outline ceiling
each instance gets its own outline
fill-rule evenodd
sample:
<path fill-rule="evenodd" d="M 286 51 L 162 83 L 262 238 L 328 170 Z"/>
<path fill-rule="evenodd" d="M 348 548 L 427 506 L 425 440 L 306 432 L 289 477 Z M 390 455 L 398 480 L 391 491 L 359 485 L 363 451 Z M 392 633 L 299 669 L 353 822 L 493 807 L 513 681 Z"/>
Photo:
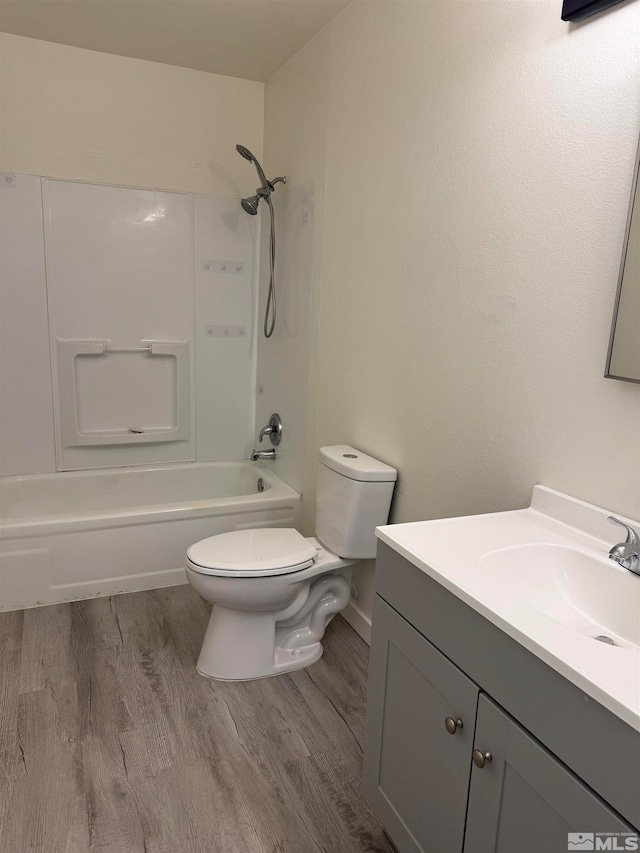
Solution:
<path fill-rule="evenodd" d="M 0 0 L 0 30 L 10 33 L 93 50 L 253 80 L 264 81 L 347 5 L 350 0 Z"/>

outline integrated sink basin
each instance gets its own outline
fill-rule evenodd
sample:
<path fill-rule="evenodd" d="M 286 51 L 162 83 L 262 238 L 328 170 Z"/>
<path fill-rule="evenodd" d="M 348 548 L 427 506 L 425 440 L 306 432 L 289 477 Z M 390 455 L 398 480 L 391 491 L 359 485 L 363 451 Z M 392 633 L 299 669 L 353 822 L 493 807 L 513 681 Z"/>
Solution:
<path fill-rule="evenodd" d="M 568 547 L 541 543 L 500 549 L 487 554 L 480 560 L 480 571 L 486 572 L 488 579 L 511 591 L 530 606 L 586 638 L 598 640 L 617 647 L 640 647 L 640 578 L 606 558 Z"/>
<path fill-rule="evenodd" d="M 640 732 L 640 577 L 608 558 L 610 549 L 624 540 L 624 532 L 608 523 L 608 511 L 547 488 L 535 486 L 530 507 L 523 510 L 384 526 L 376 530 L 380 539 L 571 682 Z M 640 523 L 625 518 L 625 522 L 640 532 Z"/>

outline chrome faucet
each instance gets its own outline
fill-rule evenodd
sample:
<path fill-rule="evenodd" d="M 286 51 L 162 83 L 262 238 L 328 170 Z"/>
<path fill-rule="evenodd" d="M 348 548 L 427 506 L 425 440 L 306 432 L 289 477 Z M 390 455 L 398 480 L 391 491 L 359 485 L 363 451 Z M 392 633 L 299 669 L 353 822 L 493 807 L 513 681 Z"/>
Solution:
<path fill-rule="evenodd" d="M 252 461 L 257 461 L 261 459 L 269 461 L 274 461 L 276 458 L 276 452 L 275 448 L 267 450 L 256 450 L 254 449 L 251 453 L 250 457 Z"/>
<path fill-rule="evenodd" d="M 610 516 L 606 519 L 611 523 L 617 525 L 623 528 L 627 531 L 627 537 L 625 542 L 614 546 L 609 553 L 609 557 L 621 566 L 639 576 L 640 576 L 640 538 L 635 530 L 631 527 L 613 516 Z"/>
<path fill-rule="evenodd" d="M 271 415 L 268 425 L 261 429 L 259 435 L 259 442 L 262 443 L 263 438 L 268 435 L 273 446 L 273 449 L 263 451 L 254 449 L 251 454 L 251 460 L 256 461 L 260 459 L 271 461 L 276 460 L 276 452 L 275 448 L 280 444 L 283 430 L 282 423 L 279 414 L 275 413 Z"/>

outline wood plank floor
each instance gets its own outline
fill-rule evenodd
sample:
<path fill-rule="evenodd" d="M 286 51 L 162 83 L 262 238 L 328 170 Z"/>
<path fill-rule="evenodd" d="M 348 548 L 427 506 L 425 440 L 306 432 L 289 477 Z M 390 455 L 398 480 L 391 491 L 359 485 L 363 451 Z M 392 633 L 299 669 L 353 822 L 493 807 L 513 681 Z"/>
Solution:
<path fill-rule="evenodd" d="M 308 669 L 270 679 L 244 683 L 211 682 L 198 675 L 194 666 L 208 618 L 208 608 L 188 585 L 0 614 L 0 848 L 3 853 L 84 853 L 91 850 L 107 853 L 235 853 L 352 853 L 391 853 L 393 849 L 359 792 L 368 647 L 340 616 L 333 620 L 326 633 L 324 658 Z"/>

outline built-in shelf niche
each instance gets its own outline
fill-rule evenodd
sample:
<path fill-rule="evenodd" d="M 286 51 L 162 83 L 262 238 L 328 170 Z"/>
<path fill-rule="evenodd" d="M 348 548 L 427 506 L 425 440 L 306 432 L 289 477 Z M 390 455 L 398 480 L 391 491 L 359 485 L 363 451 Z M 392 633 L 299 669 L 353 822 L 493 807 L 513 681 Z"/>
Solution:
<path fill-rule="evenodd" d="M 158 341 L 144 340 L 127 345 L 115 344 L 109 340 L 56 340 L 56 347 L 59 403 L 58 408 L 62 447 L 103 446 L 160 442 L 188 441 L 191 434 L 191 357 L 189 341 Z"/>

